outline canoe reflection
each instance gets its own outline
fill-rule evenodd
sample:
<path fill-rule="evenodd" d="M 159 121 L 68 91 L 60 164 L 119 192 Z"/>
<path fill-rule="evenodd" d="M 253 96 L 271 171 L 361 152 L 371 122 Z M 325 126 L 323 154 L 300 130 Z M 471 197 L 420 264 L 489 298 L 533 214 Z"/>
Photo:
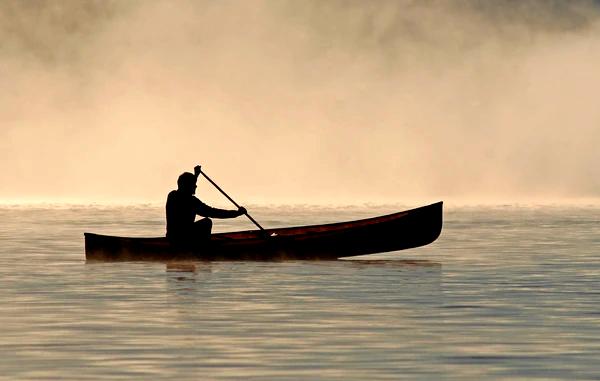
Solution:
<path fill-rule="evenodd" d="M 329 263 L 348 264 L 360 266 L 374 266 L 397 267 L 441 267 L 442 263 L 426 260 L 411 259 L 401 260 L 373 259 L 339 259 L 341 260 L 311 262 L 314 263 Z M 199 271 L 206 272 L 211 272 L 211 262 L 200 261 L 196 262 L 188 261 L 190 262 L 166 262 L 166 272 L 173 273 L 195 273 Z M 271 261 L 276 263 L 279 261 Z M 301 263 L 303 261 L 297 261 Z"/>
<path fill-rule="evenodd" d="M 342 261 L 350 263 L 356 265 L 373 266 L 400 267 L 440 267 L 443 265 L 441 263 L 427 260 L 405 259 L 407 260 L 389 260 L 383 259 L 379 260 L 355 259 L 339 259 Z"/>

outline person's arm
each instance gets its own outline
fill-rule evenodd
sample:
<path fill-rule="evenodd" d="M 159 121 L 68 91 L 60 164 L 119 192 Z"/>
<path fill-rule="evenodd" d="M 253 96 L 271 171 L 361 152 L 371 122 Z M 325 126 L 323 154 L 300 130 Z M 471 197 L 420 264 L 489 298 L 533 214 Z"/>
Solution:
<path fill-rule="evenodd" d="M 205 217 L 220 218 L 225 219 L 230 218 L 234 218 L 246 214 L 246 208 L 241 207 L 237 210 L 228 210 L 216 208 L 207 205 L 202 202 L 196 198 L 196 214 Z"/>
<path fill-rule="evenodd" d="M 245 208 L 240 206 L 238 210 L 229 210 L 214 208 L 205 204 L 196 198 L 196 214 L 204 217 L 221 218 L 234 218 L 246 214 L 247 212 Z M 201 173 L 201 166 L 197 164 L 194 168 L 194 175 L 198 178 Z"/>

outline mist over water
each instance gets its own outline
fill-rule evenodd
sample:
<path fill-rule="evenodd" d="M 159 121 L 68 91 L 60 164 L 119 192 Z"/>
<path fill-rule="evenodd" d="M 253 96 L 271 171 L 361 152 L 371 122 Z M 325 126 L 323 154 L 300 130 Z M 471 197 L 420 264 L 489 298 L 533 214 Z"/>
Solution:
<path fill-rule="evenodd" d="M 600 84 L 600 5 L 591 1 L 452 1 L 355 1 L 225 1 L 221 2 L 175 1 L 120 2 L 116 1 L 3 1 L 0 8 L 0 199 L 57 199 L 162 201 L 180 173 L 201 162 L 207 173 L 243 202 L 396 202 L 439 199 L 496 200 L 584 198 L 600 198 L 600 112 L 596 98 Z M 207 199 L 219 197 L 203 183 L 198 192 Z"/>

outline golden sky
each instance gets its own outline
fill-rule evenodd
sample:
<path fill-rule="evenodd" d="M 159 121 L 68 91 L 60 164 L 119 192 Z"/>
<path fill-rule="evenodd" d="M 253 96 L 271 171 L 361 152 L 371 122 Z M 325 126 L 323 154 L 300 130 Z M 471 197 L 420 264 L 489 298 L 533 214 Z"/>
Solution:
<path fill-rule="evenodd" d="M 182 171 L 191 171 L 196 162 L 240 202 L 350 203 L 454 200 L 493 201 L 600 198 L 600 106 L 600 6 L 591 1 L 218 1 L 6 1 L 0 5 L 0 200 L 59 200 L 163 202 Z M 203 183 L 198 194 L 209 201 L 221 197 Z"/>

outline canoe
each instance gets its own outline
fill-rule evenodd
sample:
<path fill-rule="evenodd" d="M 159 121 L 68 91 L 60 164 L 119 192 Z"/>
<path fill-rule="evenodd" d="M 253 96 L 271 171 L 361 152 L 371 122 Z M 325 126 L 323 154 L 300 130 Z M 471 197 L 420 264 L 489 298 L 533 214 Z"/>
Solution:
<path fill-rule="evenodd" d="M 401 250 L 426 245 L 436 240 L 442 230 L 442 201 L 427 206 L 382 216 L 352 221 L 319 225 L 268 229 L 264 232 L 254 230 L 212 234 L 210 241 L 194 249 L 184 248 L 171 244 L 166 237 L 144 238 L 118 237 L 84 232 L 86 259 L 90 261 L 158 261 L 191 260 L 330 260 L 346 257 Z"/>

